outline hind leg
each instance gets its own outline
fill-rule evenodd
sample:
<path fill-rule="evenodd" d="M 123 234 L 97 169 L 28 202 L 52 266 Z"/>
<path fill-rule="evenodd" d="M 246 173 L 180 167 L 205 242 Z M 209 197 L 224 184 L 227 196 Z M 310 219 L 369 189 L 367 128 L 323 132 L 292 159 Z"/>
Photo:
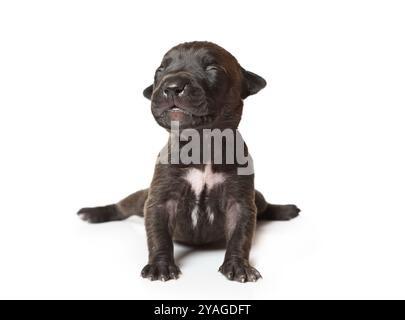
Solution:
<path fill-rule="evenodd" d="M 148 195 L 148 189 L 137 192 L 129 196 L 116 204 L 106 206 L 89 208 L 83 208 L 77 213 L 81 219 L 90 223 L 99 223 L 124 220 L 134 215 L 143 216 L 144 205 Z"/>
<path fill-rule="evenodd" d="M 267 203 L 264 197 L 260 192 L 256 190 L 255 199 L 256 204 L 258 213 L 257 214 L 258 221 L 259 220 L 287 221 L 298 217 L 300 210 L 297 206 L 293 205 L 275 205 Z"/>

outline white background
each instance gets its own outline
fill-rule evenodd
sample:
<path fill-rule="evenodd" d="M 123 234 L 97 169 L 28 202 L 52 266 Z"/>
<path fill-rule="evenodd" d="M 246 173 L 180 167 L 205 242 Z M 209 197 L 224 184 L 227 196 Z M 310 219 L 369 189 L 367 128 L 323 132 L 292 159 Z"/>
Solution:
<path fill-rule="evenodd" d="M 143 298 L 192 299 L 405 298 L 404 136 L 405 76 L 405 9 L 403 1 L 155 1 L 1 1 L 0 6 L 0 198 L 0 298 Z M 155 159 L 166 139 L 166 132 L 154 123 L 148 101 L 142 97 L 142 90 L 149 85 L 164 53 L 177 43 L 191 40 L 208 40 L 216 42 L 234 54 L 245 68 L 258 73 L 268 80 L 269 86 L 256 96 L 247 99 L 241 131 L 255 160 L 258 187 L 272 203 L 296 203 L 303 210 L 301 218 L 288 223 L 267 223 L 259 229 L 252 252 L 252 261 L 265 278 L 256 284 L 230 283 L 217 272 L 223 258 L 223 250 L 196 251 L 176 245 L 176 255 L 184 274 L 178 282 L 152 283 L 140 278 L 140 271 L 147 261 L 146 240 L 142 219 L 136 218 L 123 222 L 88 226 L 74 215 L 80 207 L 112 203 L 150 183 Z"/>

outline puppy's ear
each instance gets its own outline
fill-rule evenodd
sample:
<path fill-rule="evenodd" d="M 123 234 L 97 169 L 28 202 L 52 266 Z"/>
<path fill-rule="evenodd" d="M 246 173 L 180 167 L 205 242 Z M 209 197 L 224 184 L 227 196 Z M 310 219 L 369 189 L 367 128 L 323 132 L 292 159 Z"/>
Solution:
<path fill-rule="evenodd" d="M 143 92 L 144 97 L 150 100 L 151 100 L 151 98 L 153 91 L 153 85 L 150 85 L 150 86 L 146 88 Z"/>
<path fill-rule="evenodd" d="M 242 72 L 243 79 L 242 80 L 242 90 L 241 95 L 242 99 L 244 99 L 249 96 L 257 93 L 266 86 L 267 83 L 266 83 L 265 79 L 254 73 L 241 68 Z"/>

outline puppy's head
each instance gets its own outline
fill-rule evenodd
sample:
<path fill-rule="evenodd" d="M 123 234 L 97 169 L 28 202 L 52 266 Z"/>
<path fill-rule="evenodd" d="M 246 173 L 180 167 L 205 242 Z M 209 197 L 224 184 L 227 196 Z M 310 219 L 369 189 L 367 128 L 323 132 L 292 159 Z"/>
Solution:
<path fill-rule="evenodd" d="M 212 43 L 206 42 L 194 42 L 181 44 L 171 49 L 164 57 L 160 66 L 156 71 L 153 85 L 144 90 L 144 96 L 151 100 L 152 112 L 158 124 L 169 130 L 172 121 L 178 121 L 181 129 L 193 128 L 197 129 L 206 128 L 210 129 L 217 128 L 237 128 L 241 118 L 243 105 L 243 99 L 259 91 L 266 86 L 266 81 L 259 76 L 242 68 L 234 57 L 224 49 Z"/>

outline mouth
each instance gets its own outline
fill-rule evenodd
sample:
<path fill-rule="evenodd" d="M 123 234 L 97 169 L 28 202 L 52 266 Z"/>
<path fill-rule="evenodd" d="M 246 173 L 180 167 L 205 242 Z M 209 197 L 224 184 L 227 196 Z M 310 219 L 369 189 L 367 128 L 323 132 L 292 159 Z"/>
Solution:
<path fill-rule="evenodd" d="M 182 108 L 174 105 L 160 116 L 159 119 L 161 120 L 165 127 L 170 127 L 169 123 L 175 121 L 180 122 L 180 126 L 186 128 L 196 128 L 208 125 L 214 121 L 215 116 L 211 114 L 203 115 L 197 115 Z"/>
<path fill-rule="evenodd" d="M 189 112 L 175 105 L 174 105 L 168 110 L 168 114 L 171 121 L 182 121 L 186 119 L 188 117 L 192 117 L 192 114 Z"/>
<path fill-rule="evenodd" d="M 191 115 L 191 113 L 181 108 L 176 105 L 173 105 L 168 111 L 171 113 L 181 113 Z"/>

